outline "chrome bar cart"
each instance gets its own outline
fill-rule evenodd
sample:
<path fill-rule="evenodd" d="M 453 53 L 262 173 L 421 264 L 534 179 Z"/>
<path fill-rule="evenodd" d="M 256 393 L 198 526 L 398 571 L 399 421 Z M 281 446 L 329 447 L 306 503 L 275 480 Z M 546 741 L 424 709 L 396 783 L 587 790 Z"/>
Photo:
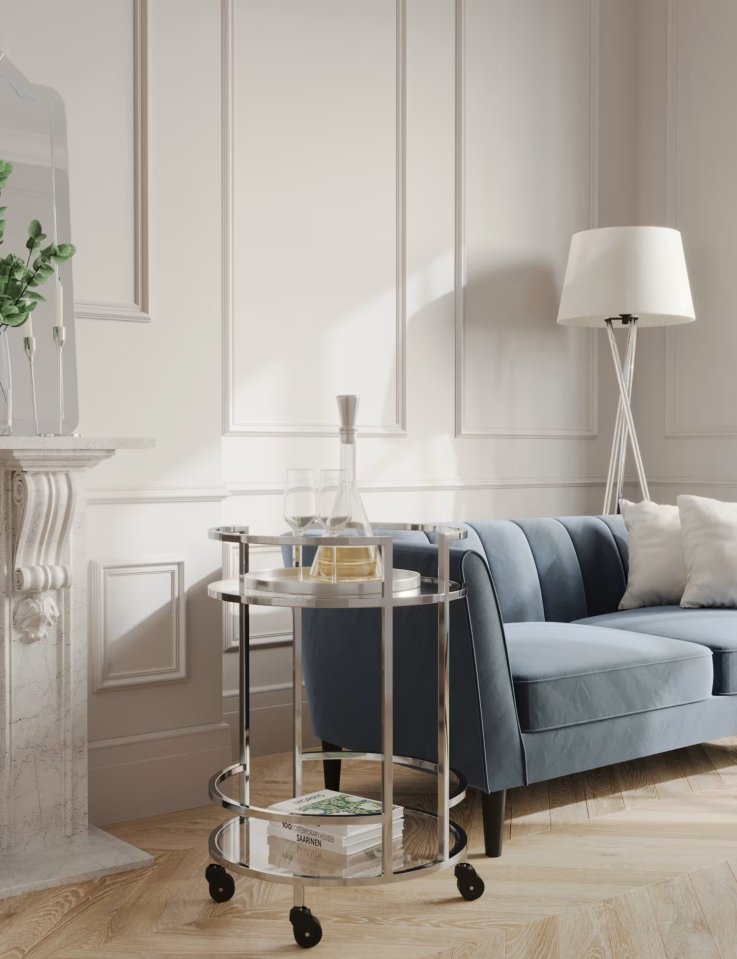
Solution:
<path fill-rule="evenodd" d="M 211 528 L 209 538 L 239 547 L 239 579 L 210 584 L 209 596 L 239 606 L 239 714 L 240 744 L 238 761 L 215 774 L 208 785 L 211 799 L 235 815 L 213 830 L 208 843 L 212 861 L 205 872 L 211 897 L 218 902 L 228 901 L 235 892 L 234 880 L 225 867 L 252 877 L 294 886 L 294 905 L 289 915 L 296 943 L 307 949 L 322 939 L 321 924 L 304 902 L 306 887 L 378 884 L 409 879 L 454 866 L 458 890 L 465 899 L 474 900 L 483 895 L 484 883 L 470 864 L 465 862 L 467 839 L 464 830 L 450 819 L 449 810 L 466 796 L 466 781 L 449 767 L 449 647 L 450 603 L 466 596 L 465 587 L 450 580 L 449 548 L 452 542 L 467 536 L 461 527 L 402 524 L 376 524 L 382 530 L 421 530 L 438 534 L 438 577 L 416 577 L 416 583 L 408 588 L 407 577 L 393 570 L 393 539 L 388 535 L 361 537 L 361 546 L 376 546 L 382 551 L 383 580 L 372 583 L 331 583 L 312 589 L 301 569 L 302 546 L 355 547 L 355 536 L 322 537 L 290 535 L 268 536 L 251 534 L 246 526 Z M 249 607 L 253 605 L 289 607 L 293 610 L 293 797 L 301 796 L 303 764 L 308 761 L 337 760 L 381 763 L 381 813 L 377 815 L 321 816 L 285 812 L 253 805 L 250 800 Z M 302 609 L 378 608 L 381 621 L 382 753 L 343 752 L 302 749 Z M 438 725 L 437 763 L 393 755 L 393 611 L 396 606 L 437 605 Z M 340 868 L 315 868 L 296 861 L 286 864 L 269 856 L 268 822 L 308 826 L 382 824 L 381 852 L 357 875 L 346 876 Z M 424 772 L 437 777 L 437 813 L 405 806 L 404 833 L 414 838 L 398 846 L 393 841 L 394 765 Z M 249 575 L 249 547 L 258 545 L 294 548 L 296 568 Z M 226 790 L 231 779 L 237 783 L 237 799 Z M 424 830 L 425 844 L 415 840 Z"/>

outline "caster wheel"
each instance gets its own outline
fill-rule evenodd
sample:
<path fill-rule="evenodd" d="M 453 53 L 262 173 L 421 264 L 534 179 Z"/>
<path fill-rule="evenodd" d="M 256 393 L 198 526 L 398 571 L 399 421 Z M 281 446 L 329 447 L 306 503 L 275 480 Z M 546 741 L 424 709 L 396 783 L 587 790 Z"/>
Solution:
<path fill-rule="evenodd" d="M 211 864 L 206 868 L 205 877 L 209 886 L 209 893 L 213 901 L 220 903 L 228 901 L 233 897 L 235 890 L 235 884 L 234 880 L 225 870 L 220 864 Z"/>
<path fill-rule="evenodd" d="M 289 918 L 292 925 L 294 938 L 297 944 L 303 948 L 310 948 L 318 944 L 322 937 L 322 928 L 320 922 L 307 907 L 294 907 L 290 910 Z"/>
<path fill-rule="evenodd" d="M 484 882 L 470 863 L 460 863 L 455 868 L 454 874 L 456 878 L 458 890 L 464 899 L 468 901 L 473 901 L 479 898 L 483 895 L 485 888 Z"/>

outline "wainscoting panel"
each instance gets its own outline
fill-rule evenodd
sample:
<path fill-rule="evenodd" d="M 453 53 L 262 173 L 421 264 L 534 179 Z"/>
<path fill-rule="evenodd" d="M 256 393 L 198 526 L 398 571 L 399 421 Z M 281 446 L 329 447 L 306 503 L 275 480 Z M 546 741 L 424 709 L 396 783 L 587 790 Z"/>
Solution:
<path fill-rule="evenodd" d="M 336 393 L 360 393 L 363 434 L 397 434 L 405 430 L 404 182 L 405 0 L 378 0 L 357 5 L 338 0 L 223 0 L 224 187 L 225 252 L 224 263 L 224 429 L 227 434 L 317 435 L 334 433 Z"/>
<path fill-rule="evenodd" d="M 457 25 L 456 224 L 456 407 L 456 434 L 462 436 L 588 437 L 597 433 L 596 343 L 592 332 L 556 326 L 558 300 L 571 232 L 596 226 L 598 158 L 598 0 L 558 0 L 542 4 L 535 0 L 466 0 L 460 3 Z"/>
<path fill-rule="evenodd" d="M 138 563 L 91 563 L 90 611 L 93 687 L 95 692 L 117 688 L 184 681 L 187 677 L 187 663 L 184 576 L 184 560 Z"/>

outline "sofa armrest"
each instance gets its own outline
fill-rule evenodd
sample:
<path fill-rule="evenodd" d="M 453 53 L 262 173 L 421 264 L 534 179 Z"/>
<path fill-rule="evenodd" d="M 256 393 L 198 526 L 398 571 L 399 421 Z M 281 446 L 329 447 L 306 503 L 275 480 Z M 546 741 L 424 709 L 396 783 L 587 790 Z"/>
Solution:
<path fill-rule="evenodd" d="M 467 586 L 467 599 L 451 603 L 451 743 L 455 746 L 456 766 L 463 770 L 459 757 L 470 766 L 472 756 L 466 756 L 467 747 L 460 739 L 476 744 L 479 734 L 485 761 L 484 784 L 469 777 L 469 783 L 490 792 L 526 783 L 524 745 L 519 723 L 503 624 L 498 599 L 486 558 L 465 542 L 450 549 L 450 578 Z M 396 543 L 394 549 L 395 567 L 415 569 L 423 575 L 437 576 L 437 546 Z"/>

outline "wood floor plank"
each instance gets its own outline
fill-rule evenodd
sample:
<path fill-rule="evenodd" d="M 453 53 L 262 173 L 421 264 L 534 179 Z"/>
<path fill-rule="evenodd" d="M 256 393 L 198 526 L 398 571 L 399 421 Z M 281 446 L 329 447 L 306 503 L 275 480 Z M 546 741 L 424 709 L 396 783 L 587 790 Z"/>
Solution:
<path fill-rule="evenodd" d="M 581 774 L 584 787 L 589 817 L 594 818 L 624 809 L 624 801 L 612 767 L 604 767 Z"/>
<path fill-rule="evenodd" d="M 549 795 L 551 828 L 586 821 L 589 817 L 588 810 L 583 782 L 580 776 L 565 776 L 549 781 Z"/>
<path fill-rule="evenodd" d="M 555 917 L 549 917 L 545 919 L 519 926 L 517 929 L 507 932 L 505 959 L 559 959 L 559 952 L 557 932 L 557 925 Z"/>
<path fill-rule="evenodd" d="M 655 786 L 659 799 L 675 798 L 689 795 L 693 790 L 680 764 L 677 749 L 651 757 L 647 759 L 650 776 Z"/>
<path fill-rule="evenodd" d="M 723 959 L 734 959 L 737 955 L 737 881 L 729 863 L 725 861 L 717 865 L 693 872 L 690 877 L 692 885 L 712 936 Z"/>
<path fill-rule="evenodd" d="M 705 752 L 724 784 L 730 786 L 737 786 L 737 742 L 730 740 L 723 740 L 718 742 L 704 744 L 703 748 Z"/>
<path fill-rule="evenodd" d="M 619 786 L 625 807 L 634 808 L 648 802 L 658 800 L 658 793 L 655 785 L 650 777 L 647 759 L 639 759 L 622 763 L 614 767 L 615 778 Z"/>
<path fill-rule="evenodd" d="M 612 954 L 606 922 L 606 913 L 603 904 L 562 912 L 557 917 L 557 925 L 559 952 L 560 959 L 616 959 Z"/>
<path fill-rule="evenodd" d="M 511 806 L 511 838 L 530 835 L 550 829 L 551 822 L 548 783 L 538 783 L 512 790 L 508 793 L 507 798 Z"/>
<path fill-rule="evenodd" d="M 505 959 L 506 937 L 505 933 L 496 933 L 490 932 L 477 940 L 454 947 L 451 954 L 451 959 Z"/>
<path fill-rule="evenodd" d="M 605 906 L 607 925 L 612 953 L 618 959 L 667 959 L 654 912 L 645 888 L 639 888 L 608 901 Z"/>
<path fill-rule="evenodd" d="M 720 776 L 716 771 L 703 746 L 693 746 L 678 751 L 678 759 L 692 789 L 696 792 L 722 788 L 724 784 Z"/>
<path fill-rule="evenodd" d="M 667 881 L 649 887 L 648 892 L 665 950 L 668 959 L 720 959 L 720 955 L 688 875 L 683 874 Z"/>
<path fill-rule="evenodd" d="M 101 940 L 110 917 L 129 897 L 136 894 L 142 874 L 149 869 L 108 876 L 95 881 L 64 886 L 21 897 L 18 912 L 19 917 L 26 916 L 26 921 L 9 928 L 0 922 L 0 958 L 5 959 L 6 953 L 14 959 L 32 955 L 34 959 L 44 959 L 54 955 L 60 941 L 88 944 Z"/>

